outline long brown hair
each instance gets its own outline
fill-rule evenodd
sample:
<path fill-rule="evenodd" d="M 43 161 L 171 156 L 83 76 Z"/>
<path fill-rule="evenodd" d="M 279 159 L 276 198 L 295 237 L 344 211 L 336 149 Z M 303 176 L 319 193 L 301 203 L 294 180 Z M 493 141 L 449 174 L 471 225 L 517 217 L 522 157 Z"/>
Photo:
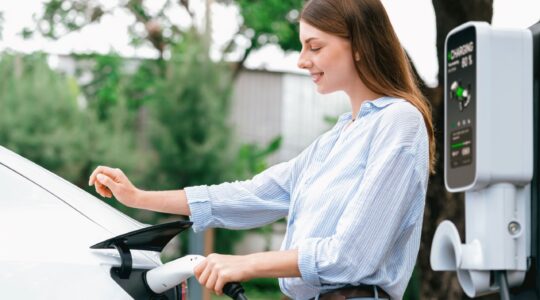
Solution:
<path fill-rule="evenodd" d="M 434 130 L 432 122 L 431 107 L 420 91 L 408 59 L 396 35 L 385 10 L 380 0 L 309 0 L 305 4 L 300 16 L 301 20 L 323 31 L 350 40 L 352 51 L 351 53 L 357 73 L 365 85 L 375 93 L 407 100 L 419 110 L 423 116 L 429 139 L 429 164 L 430 172 L 434 174 L 435 158 L 435 145 Z"/>

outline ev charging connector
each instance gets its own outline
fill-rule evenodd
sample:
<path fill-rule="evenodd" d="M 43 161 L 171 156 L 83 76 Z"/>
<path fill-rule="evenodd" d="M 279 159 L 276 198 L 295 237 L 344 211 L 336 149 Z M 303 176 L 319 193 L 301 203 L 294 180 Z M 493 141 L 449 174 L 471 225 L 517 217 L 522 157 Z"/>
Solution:
<path fill-rule="evenodd" d="M 455 225 L 446 219 L 439 225 L 433 239 L 430 260 L 432 268 L 437 271 L 456 271 L 460 285 L 469 298 L 504 290 L 507 282 L 509 287 L 521 285 L 529 266 L 530 246 L 530 211 L 531 199 L 530 184 L 533 174 L 533 88 L 532 33 L 526 29 L 497 29 L 484 22 L 468 22 L 457 27 L 448 34 L 445 45 L 445 121 L 444 170 L 446 189 L 450 192 L 465 192 L 465 228 L 466 242 L 462 243 Z M 508 278 L 503 282 L 496 282 L 494 274 Z"/>
<path fill-rule="evenodd" d="M 147 287 L 156 294 L 161 294 L 173 288 L 194 275 L 194 268 L 206 258 L 200 255 L 187 255 L 150 270 L 146 271 L 143 275 L 143 279 Z M 223 293 L 234 300 L 247 300 L 247 298 L 244 294 L 244 290 L 241 284 L 237 282 L 229 282 L 223 288 Z"/>

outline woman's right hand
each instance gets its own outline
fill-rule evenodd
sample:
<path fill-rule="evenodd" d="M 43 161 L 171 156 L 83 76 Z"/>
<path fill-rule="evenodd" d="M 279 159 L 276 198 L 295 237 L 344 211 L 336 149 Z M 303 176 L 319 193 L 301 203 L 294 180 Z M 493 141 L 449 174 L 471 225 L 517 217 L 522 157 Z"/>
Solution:
<path fill-rule="evenodd" d="M 141 191 L 133 185 L 125 174 L 119 168 L 112 168 L 105 166 L 98 166 L 92 173 L 89 179 L 89 184 L 90 186 L 94 185 L 97 193 L 104 197 L 111 198 L 113 195 L 118 201 L 127 206 L 137 208 L 139 203 L 139 196 Z"/>

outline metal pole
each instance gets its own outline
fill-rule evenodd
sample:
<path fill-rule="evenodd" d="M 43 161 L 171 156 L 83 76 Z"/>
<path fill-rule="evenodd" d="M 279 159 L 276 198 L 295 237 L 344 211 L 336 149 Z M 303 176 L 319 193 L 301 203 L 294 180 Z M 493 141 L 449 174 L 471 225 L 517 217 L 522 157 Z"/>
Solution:
<path fill-rule="evenodd" d="M 205 254 L 204 243 L 204 239 L 205 233 L 203 232 L 196 233 L 190 229 L 189 236 L 189 245 L 188 243 L 189 254 L 196 254 L 203 255 Z M 203 300 L 203 293 L 202 288 L 198 282 L 193 276 L 188 281 L 188 300 Z"/>

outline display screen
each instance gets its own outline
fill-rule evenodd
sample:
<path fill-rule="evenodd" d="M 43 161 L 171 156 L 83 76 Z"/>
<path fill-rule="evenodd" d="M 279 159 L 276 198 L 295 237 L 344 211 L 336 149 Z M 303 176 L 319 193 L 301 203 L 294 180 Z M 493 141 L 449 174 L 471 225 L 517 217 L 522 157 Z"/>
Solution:
<path fill-rule="evenodd" d="M 446 80 L 445 84 L 446 118 L 446 141 L 445 146 L 446 159 L 445 168 L 446 182 L 450 187 L 455 188 L 467 186 L 473 183 L 475 174 L 475 144 L 476 88 L 476 28 L 471 26 L 453 34 L 448 38 L 446 48 Z"/>
<path fill-rule="evenodd" d="M 471 164 L 472 162 L 472 127 L 467 127 L 465 128 L 456 130 L 451 133 L 450 158 L 450 167 L 454 168 Z"/>

